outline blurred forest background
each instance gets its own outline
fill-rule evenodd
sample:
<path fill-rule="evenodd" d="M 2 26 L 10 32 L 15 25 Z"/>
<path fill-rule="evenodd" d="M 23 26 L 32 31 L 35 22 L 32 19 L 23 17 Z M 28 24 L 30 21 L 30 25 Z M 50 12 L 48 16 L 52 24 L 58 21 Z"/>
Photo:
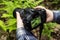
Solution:
<path fill-rule="evenodd" d="M 16 40 L 16 20 L 13 16 L 13 10 L 17 7 L 21 8 L 25 8 L 29 7 L 32 8 L 38 6 L 43 6 L 47 8 L 47 9 L 54 10 L 60 10 L 60 0 L 0 0 L 0 40 Z M 42 39 L 40 40 L 60 40 L 60 26 L 59 28 L 60 25 L 55 23 L 50 23 L 52 22 L 44 24 L 44 27 L 42 35 Z M 39 40 L 39 28 L 37 28 L 32 31 Z"/>

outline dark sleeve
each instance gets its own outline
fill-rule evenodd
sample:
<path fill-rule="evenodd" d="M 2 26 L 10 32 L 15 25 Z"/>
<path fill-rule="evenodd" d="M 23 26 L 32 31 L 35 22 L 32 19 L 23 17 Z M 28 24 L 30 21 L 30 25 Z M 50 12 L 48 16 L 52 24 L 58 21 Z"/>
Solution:
<path fill-rule="evenodd" d="M 38 39 L 34 36 L 28 31 L 24 28 L 18 28 L 17 31 L 17 35 L 16 33 L 17 40 L 36 40 Z"/>
<path fill-rule="evenodd" d="M 60 24 L 60 11 L 53 11 L 53 18 L 54 16 L 53 22 L 55 22 L 59 24 Z"/>

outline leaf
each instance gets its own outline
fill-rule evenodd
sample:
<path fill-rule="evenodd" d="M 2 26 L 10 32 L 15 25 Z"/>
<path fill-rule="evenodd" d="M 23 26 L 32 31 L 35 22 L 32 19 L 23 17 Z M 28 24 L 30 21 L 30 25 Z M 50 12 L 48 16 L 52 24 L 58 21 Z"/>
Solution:
<path fill-rule="evenodd" d="M 4 14 L 0 17 L 3 18 L 9 18 L 14 16 L 8 14 Z"/>
<path fill-rule="evenodd" d="M 14 25 L 16 23 L 16 19 L 10 19 L 5 23 L 9 26 Z"/>
<path fill-rule="evenodd" d="M 7 27 L 4 23 L 4 22 L 0 20 L 0 27 L 5 31 L 8 29 L 5 27 Z"/>

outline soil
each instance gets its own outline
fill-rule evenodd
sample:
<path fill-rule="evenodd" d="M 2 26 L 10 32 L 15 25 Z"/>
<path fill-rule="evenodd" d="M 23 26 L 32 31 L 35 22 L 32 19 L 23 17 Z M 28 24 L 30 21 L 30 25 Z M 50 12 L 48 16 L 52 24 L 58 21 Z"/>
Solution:
<path fill-rule="evenodd" d="M 16 32 L 14 31 L 10 32 L 10 33 L 0 30 L 0 40 L 16 40 Z"/>
<path fill-rule="evenodd" d="M 9 33 L 10 32 L 6 32 L 0 29 L 0 40 L 16 40 L 16 30 L 13 31 Z M 54 28 L 54 32 L 51 32 L 51 37 L 53 37 L 49 40 L 60 40 L 60 26 L 59 28 L 60 25 Z M 39 29 L 38 28 L 34 30 L 33 31 L 33 32 L 38 39 L 39 39 L 39 31 L 38 33 Z M 46 36 L 43 36 L 42 34 L 41 40 L 48 40 L 50 39 Z"/>
<path fill-rule="evenodd" d="M 11 32 L 6 32 L 1 29 L 0 30 L 0 40 L 16 40 L 16 30 L 15 30 Z M 51 38 L 52 36 L 51 40 L 60 40 L 60 26 L 56 26 L 53 30 L 55 31 L 53 32 L 51 32 Z M 44 2 L 44 3 L 46 7 L 46 8 L 51 9 L 55 8 L 54 7 L 54 4 L 52 8 L 51 2 L 50 4 L 48 3 L 50 5 L 47 5 L 47 1 Z M 33 32 L 38 39 L 39 39 L 39 34 L 38 29 L 34 29 L 36 30 L 33 30 Z M 41 40 L 48 40 L 48 37 L 47 36 L 43 36 L 42 34 Z M 5 6 L 6 5 L 2 5 L 2 7 L 0 4 L 0 8 L 1 8 Z M 3 19 L 4 21 L 5 23 L 5 19 Z M 0 15 L 1 17 L 2 15 L 3 14 Z M 2 11 L 5 12 L 7 11 Z M 60 8 L 60 7 L 59 6 L 59 8 Z"/>

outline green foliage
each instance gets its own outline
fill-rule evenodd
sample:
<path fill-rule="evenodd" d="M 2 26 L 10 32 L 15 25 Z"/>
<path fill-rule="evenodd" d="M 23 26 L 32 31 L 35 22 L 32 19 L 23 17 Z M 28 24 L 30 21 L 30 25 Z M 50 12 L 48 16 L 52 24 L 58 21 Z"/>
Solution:
<path fill-rule="evenodd" d="M 46 0 L 45 4 L 48 8 L 54 10 L 52 9 L 56 10 L 58 10 L 56 9 L 60 10 L 60 0 Z"/>
<path fill-rule="evenodd" d="M 0 21 L 0 28 L 1 26 L 3 30 L 7 31 L 9 28 L 9 32 L 13 31 L 11 30 L 16 30 L 16 19 L 14 19 L 13 14 L 13 10 L 18 7 L 21 8 L 27 8 L 28 7 L 32 8 L 36 6 L 41 2 L 44 0 L 36 0 L 38 1 L 34 0 L 0 0 L 0 4 L 2 7 L 1 6 L 0 10 L 4 10 L 8 12 L 5 13 L 5 12 L 0 13 L 1 15 L 2 13 L 1 19 L 4 19 Z M 6 21 L 3 21 L 4 20 Z"/>
<path fill-rule="evenodd" d="M 1 26 L 3 30 L 4 29 L 6 32 L 6 26 L 3 21 L 0 20 L 0 28 Z"/>
<path fill-rule="evenodd" d="M 46 0 L 45 2 L 45 6 L 49 9 L 56 10 L 60 10 L 60 0 Z M 47 25 L 46 23 L 42 34 L 49 37 L 50 38 L 51 38 L 51 32 L 53 32 L 53 29 L 51 29 L 57 25 L 56 23 L 47 23 Z M 50 40 L 51 39 L 49 39 L 49 40 Z"/>
<path fill-rule="evenodd" d="M 53 10 L 60 10 L 60 0 L 45 0 L 44 4 L 46 7 L 47 8 Z M 51 32 L 53 32 L 53 28 L 58 24 L 55 23 L 48 23 L 43 26 L 45 26 L 43 31 L 42 34 L 43 35 L 50 37 L 49 38 L 49 40 L 50 40 L 51 36 Z"/>
<path fill-rule="evenodd" d="M 13 31 L 11 30 L 16 30 L 16 20 L 13 16 L 13 10 L 18 7 L 21 8 L 25 8 L 29 7 L 32 8 L 40 4 L 43 0 L 0 0 L 0 28 L 1 28 L 5 31 L 7 31 L 9 28 L 9 32 Z M 50 35 L 53 30 L 52 29 L 55 24 L 51 23 L 48 23 L 47 25 L 46 23 L 42 34 L 47 36 L 50 37 L 52 37 Z M 55 8 L 60 9 L 59 7 L 60 1 L 60 0 L 53 0 L 51 1 L 47 0 L 47 2 L 45 3 L 52 4 L 47 6 L 48 7 L 52 9 L 55 7 Z M 8 12 L 1 12 L 1 10 L 4 10 Z M 51 7 L 52 7 L 53 8 L 51 8 Z M 1 15 L 2 15 L 2 16 L 1 17 Z"/>
<path fill-rule="evenodd" d="M 42 34 L 42 35 L 50 37 L 49 38 L 50 40 L 51 37 L 51 32 L 53 32 L 53 28 L 56 27 L 54 26 L 58 24 L 54 23 L 50 23 L 52 22 L 44 24 L 44 28 Z"/>

